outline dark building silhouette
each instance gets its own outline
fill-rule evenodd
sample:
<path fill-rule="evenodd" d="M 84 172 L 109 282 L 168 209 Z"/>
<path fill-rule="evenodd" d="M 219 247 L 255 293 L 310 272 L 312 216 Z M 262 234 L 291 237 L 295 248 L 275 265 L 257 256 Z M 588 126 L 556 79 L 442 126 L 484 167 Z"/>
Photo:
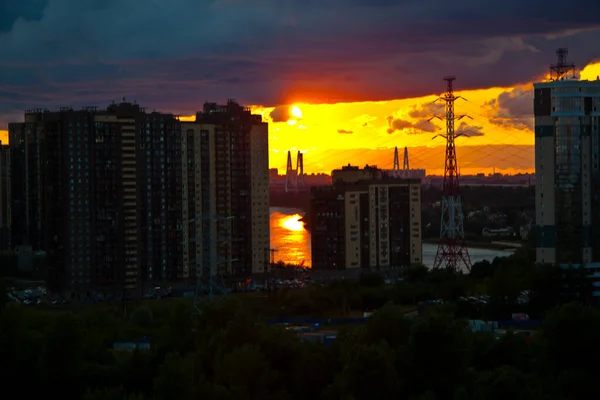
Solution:
<path fill-rule="evenodd" d="M 195 125 L 200 132 L 200 175 L 202 227 L 202 264 L 214 266 L 221 273 L 238 278 L 246 278 L 255 273 L 262 273 L 269 259 L 268 252 L 270 245 L 269 205 L 268 124 L 262 122 L 261 115 L 253 115 L 249 109 L 230 99 L 227 104 L 205 103 L 203 111 L 197 113 Z"/>
<path fill-rule="evenodd" d="M 11 224 L 10 211 L 10 151 L 8 145 L 3 145 L 0 141 L 0 250 L 8 250 L 11 246 L 10 228 Z"/>
<path fill-rule="evenodd" d="M 9 136 L 14 155 L 11 159 L 12 178 L 12 219 L 18 221 L 12 228 L 13 246 L 31 245 L 33 249 L 47 251 L 47 280 L 52 288 L 78 298 L 100 293 L 113 296 L 134 295 L 142 291 L 144 280 L 165 279 L 178 274 L 174 270 L 182 266 L 168 256 L 168 240 L 175 241 L 176 217 L 168 218 L 169 199 L 159 197 L 148 203 L 148 194 L 169 197 L 171 185 L 177 184 L 176 177 L 168 167 L 171 160 L 164 144 L 168 136 L 180 131 L 177 119 L 171 114 L 148 113 L 137 105 L 124 102 L 110 105 L 105 111 L 91 106 L 80 110 L 64 108 L 57 112 L 30 110 L 25 113 L 25 122 L 9 124 Z M 148 231 L 159 234 L 161 254 L 154 254 L 155 239 Z M 153 262 L 164 259 L 156 266 Z"/>
<path fill-rule="evenodd" d="M 346 166 L 343 170 L 333 171 L 334 184 L 329 186 L 316 186 L 311 189 L 311 205 L 310 210 L 312 261 L 313 269 L 340 270 L 357 270 L 364 269 L 385 270 L 398 268 L 422 261 L 420 195 L 420 179 L 389 178 L 385 172 L 373 167 L 367 167 L 363 170 Z"/>
<path fill-rule="evenodd" d="M 268 179 L 268 127 L 258 116 L 231 100 L 225 107 L 207 103 L 195 122 L 181 123 L 176 115 L 145 111 L 140 105 L 128 103 L 112 104 L 103 110 L 92 107 L 76 110 L 64 107 L 58 111 L 30 110 L 25 113 L 25 122 L 9 124 L 11 151 L 10 168 L 12 173 L 10 210 L 12 222 L 10 239 L 13 247 L 24 245 L 47 252 L 47 280 L 51 288 L 74 298 L 102 295 L 116 297 L 138 297 L 153 286 L 177 283 L 191 287 L 204 266 L 225 265 L 224 273 L 245 277 L 253 272 L 263 272 L 269 246 Z"/>

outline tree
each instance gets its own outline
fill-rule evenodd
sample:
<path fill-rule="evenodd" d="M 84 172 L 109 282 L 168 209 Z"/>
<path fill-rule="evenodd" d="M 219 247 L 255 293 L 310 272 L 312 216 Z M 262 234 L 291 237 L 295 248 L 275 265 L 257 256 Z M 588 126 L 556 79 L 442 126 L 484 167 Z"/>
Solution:
<path fill-rule="evenodd" d="M 463 375 L 469 360 L 468 355 L 466 325 L 461 321 L 453 320 L 451 316 L 435 314 L 418 320 L 413 324 L 409 341 L 409 355 L 407 365 L 407 370 L 402 372 L 408 376 L 416 394 L 430 389 L 437 395 L 442 397 L 449 393 L 453 393 L 463 380 Z"/>
<path fill-rule="evenodd" d="M 381 341 L 385 341 L 391 348 L 397 351 L 407 344 L 411 333 L 411 322 L 405 318 L 401 307 L 396 306 L 391 303 L 389 303 L 379 310 L 370 318 L 364 331 L 362 340 L 367 344 L 375 344 Z"/>
<path fill-rule="evenodd" d="M 334 384 L 326 390 L 329 398 L 364 399 L 397 399 L 400 387 L 400 380 L 394 364 L 395 357 L 394 352 L 384 341 L 376 344 L 358 345 L 348 357 L 343 370 L 336 379 Z"/>
<path fill-rule="evenodd" d="M 511 366 L 503 366 L 489 373 L 483 374 L 481 379 L 478 383 L 475 395 L 476 400 L 503 400 L 507 399 L 524 400 L 528 400 L 533 398 L 533 392 L 530 386 L 532 380 L 520 371 Z"/>
<path fill-rule="evenodd" d="M 0 278 L 0 315 L 8 302 L 8 289 L 7 291 L 8 286 L 7 283 L 5 279 Z"/>
<path fill-rule="evenodd" d="M 258 400 L 268 398 L 271 393 L 270 389 L 277 386 L 278 378 L 276 371 L 272 370 L 260 348 L 255 345 L 245 344 L 226 354 L 221 361 L 217 361 L 215 369 L 215 384 L 228 392 L 228 398 L 242 398 L 250 400 Z"/>
<path fill-rule="evenodd" d="M 46 387 L 50 392 L 57 393 L 62 392 L 65 398 L 76 398 L 83 394 L 81 375 L 83 363 L 82 354 L 82 337 L 80 328 L 77 320 L 71 313 L 59 316 L 47 337 L 41 360 L 41 364 L 42 370 L 45 376 L 44 383 Z"/>
<path fill-rule="evenodd" d="M 160 368 L 159 374 L 154 381 L 153 387 L 154 397 L 157 400 L 167 400 L 172 399 L 185 400 L 192 399 L 194 394 L 193 390 L 194 384 L 193 365 L 190 359 L 184 359 L 178 354 L 172 353 L 166 356 L 164 363 Z"/>
<path fill-rule="evenodd" d="M 122 387 L 117 387 L 115 388 L 108 388 L 102 389 L 90 390 L 85 394 L 84 400 L 143 400 L 143 396 L 135 394 L 127 394 Z"/>

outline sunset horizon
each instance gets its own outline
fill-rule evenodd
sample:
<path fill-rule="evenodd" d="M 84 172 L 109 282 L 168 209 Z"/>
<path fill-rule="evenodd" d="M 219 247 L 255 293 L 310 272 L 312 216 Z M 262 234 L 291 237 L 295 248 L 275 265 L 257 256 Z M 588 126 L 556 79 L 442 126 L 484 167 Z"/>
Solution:
<path fill-rule="evenodd" d="M 456 102 L 456 115 L 466 114 L 473 118 L 457 121 L 456 131 L 470 135 L 458 139 L 458 159 L 462 173 L 502 171 L 509 174 L 533 170 L 533 142 L 532 83 L 546 79 L 549 65 L 556 62 L 556 48 L 569 47 L 569 62 L 573 62 L 583 79 L 595 79 L 600 73 L 600 59 L 596 47 L 599 25 L 592 6 L 587 13 L 553 7 L 524 9 L 520 3 L 510 1 L 474 11 L 468 3 L 451 4 L 437 1 L 412 5 L 383 1 L 332 2 L 324 5 L 296 1 L 248 3 L 226 0 L 202 2 L 179 0 L 179 8 L 158 0 L 147 4 L 141 11 L 132 1 L 119 5 L 109 2 L 98 7 L 57 1 L 15 2 L 5 9 L 0 8 L 0 45 L 5 52 L 0 62 L 0 140 L 6 144 L 8 123 L 23 121 L 23 110 L 94 106 L 101 108 L 124 97 L 148 108 L 190 117 L 202 108 L 205 101 L 222 103 L 231 98 L 250 108 L 269 122 L 270 167 L 285 170 L 287 151 L 303 151 L 306 173 L 327 173 L 348 163 L 356 165 L 375 164 L 385 169 L 393 164 L 393 147 L 408 147 L 411 166 L 438 175 L 444 163 L 439 154 L 445 140 L 433 137 L 444 131 L 443 122 L 430 117 L 441 116 L 442 104 L 432 102 L 445 90 L 444 75 L 456 75 L 455 92 L 468 100 Z M 124 17 L 129 12 L 137 16 L 133 21 Z M 164 29 L 153 29 L 159 19 Z"/>
<path fill-rule="evenodd" d="M 317 173 L 328 173 L 349 164 L 359 166 L 370 165 L 385 169 L 391 169 L 393 165 L 393 149 L 408 147 L 411 168 L 426 170 L 428 175 L 442 175 L 445 143 L 443 138 L 434 136 L 445 132 L 444 122 L 434 117 L 443 117 L 443 104 L 434 102 L 439 95 L 433 94 L 421 97 L 391 100 L 314 104 L 299 102 L 271 107 L 248 105 L 252 112 L 261 115 L 270 126 L 269 130 L 270 168 L 277 168 L 281 173 L 285 173 L 288 151 L 292 151 L 292 158 L 295 167 L 297 151 L 304 153 L 304 172 L 308 174 Z M 534 155 L 533 116 L 531 111 L 533 102 L 532 82 L 509 88 L 494 87 L 486 89 L 460 90 L 460 76 L 455 82 L 456 93 L 465 99 L 456 103 L 456 116 L 467 115 L 471 118 L 456 123 L 455 131 L 466 135 L 457 139 L 457 154 L 462 175 L 490 174 L 494 172 L 509 175 L 524 173 L 534 173 Z M 600 75 L 600 62 L 592 62 L 580 70 L 580 80 L 593 80 Z M 8 140 L 8 130 L 0 130 L 0 142 L 7 144 Z M 191 121 L 196 118 L 194 114 L 180 117 L 181 121 Z M 444 87 L 444 81 L 440 78 L 440 93 Z"/>

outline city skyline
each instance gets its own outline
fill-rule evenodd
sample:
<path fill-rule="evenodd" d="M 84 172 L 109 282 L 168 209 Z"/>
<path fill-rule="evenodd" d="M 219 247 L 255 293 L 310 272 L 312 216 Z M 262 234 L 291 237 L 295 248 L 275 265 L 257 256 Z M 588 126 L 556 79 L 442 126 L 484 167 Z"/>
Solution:
<path fill-rule="evenodd" d="M 442 75 L 457 74 L 456 90 L 470 101 L 457 103 L 457 113 L 473 116 L 462 129 L 474 135 L 459 142 L 459 163 L 463 174 L 497 171 L 505 173 L 533 171 L 531 83 L 542 79 L 557 47 L 570 47 L 572 61 L 592 80 L 600 73 L 595 46 L 600 27 L 595 5 L 587 6 L 588 13 L 577 12 L 575 7 L 552 7 L 552 0 L 543 7 L 523 9 L 521 2 L 508 1 L 475 10 L 467 1 L 457 4 L 438 1 L 401 6 L 387 1 L 330 2 L 325 6 L 313 2 L 267 1 L 251 5 L 229 0 L 206 2 L 178 0 L 177 5 L 158 0 L 143 5 L 107 2 L 96 8 L 85 2 L 74 5 L 58 1 L 19 1 L 0 9 L 0 44 L 5 52 L 0 62 L 0 138 L 5 144 L 7 122 L 22 120 L 23 109 L 98 106 L 126 97 L 152 109 L 189 116 L 200 110 L 205 99 L 236 99 L 264 116 L 270 126 L 271 167 L 284 169 L 286 150 L 306 150 L 305 172 L 326 172 L 345 164 L 376 164 L 384 168 L 392 165 L 391 147 L 410 147 L 411 165 L 439 174 L 443 142 L 431 140 L 438 122 L 426 120 L 437 110 L 427 104 L 444 90 Z M 286 124 L 288 110 L 295 105 L 304 115 L 295 125 Z M 130 11 L 136 14 L 135 20 L 120 18 Z M 153 29 L 158 21 L 164 29 Z"/>

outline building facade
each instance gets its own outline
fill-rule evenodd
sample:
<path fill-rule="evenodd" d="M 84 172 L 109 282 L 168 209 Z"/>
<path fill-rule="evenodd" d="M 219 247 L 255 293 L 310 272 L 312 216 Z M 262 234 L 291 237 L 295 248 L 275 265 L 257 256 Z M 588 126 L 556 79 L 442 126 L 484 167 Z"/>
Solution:
<path fill-rule="evenodd" d="M 101 295 L 115 298 L 141 296 L 152 287 L 173 284 L 193 288 L 197 277 L 210 266 L 215 274 L 218 270 L 229 276 L 243 277 L 262 271 L 268 259 L 269 237 L 268 146 L 268 127 L 260 118 L 233 101 L 224 106 L 207 103 L 195 122 L 183 123 L 174 115 L 155 112 L 149 113 L 139 105 L 123 102 L 100 110 L 91 106 L 78 111 L 65 107 L 56 112 L 45 110 L 30 110 L 25 113 L 25 122 L 9 124 L 11 148 L 10 220 L 18 222 L 11 226 L 10 240 L 13 247 L 26 246 L 47 252 L 47 277 L 50 288 L 77 299 Z"/>
<path fill-rule="evenodd" d="M 116 297 L 133 295 L 140 287 L 141 258 L 137 252 L 144 248 L 138 227 L 144 214 L 141 201 L 142 188 L 138 181 L 140 176 L 138 169 L 142 164 L 140 149 L 141 131 L 145 111 L 134 103 L 111 104 L 105 111 L 90 106 L 80 110 L 62 108 L 57 113 L 46 110 L 30 110 L 25 113 L 25 122 L 9 124 L 9 135 L 11 143 L 12 197 L 12 234 L 13 246 L 30 245 L 35 251 L 40 250 L 47 252 L 47 278 L 50 288 L 77 299 L 88 297 L 100 293 Z"/>
<path fill-rule="evenodd" d="M 362 269 L 381 270 L 397 269 L 422 262 L 421 213 L 420 201 L 421 187 L 419 179 L 388 178 L 385 173 L 372 167 L 366 171 L 345 169 L 349 179 L 345 181 L 337 174 L 333 173 L 335 184 L 328 186 L 312 187 L 310 213 L 312 257 L 313 268 L 328 270 L 358 270 Z M 354 179 L 356 175 L 373 177 L 364 181 Z"/>
<path fill-rule="evenodd" d="M 11 249 L 11 242 L 10 231 L 11 223 L 10 200 L 11 196 L 10 191 L 10 150 L 8 145 L 3 145 L 0 140 L 0 251 Z"/>
<path fill-rule="evenodd" d="M 206 103 L 202 112 L 197 113 L 195 124 L 198 128 L 200 145 L 199 170 L 202 235 L 202 265 L 211 265 L 214 271 L 236 279 L 249 277 L 253 274 L 262 273 L 269 260 L 270 237 L 269 214 L 269 175 L 268 124 L 263 122 L 261 115 L 253 115 L 249 109 L 230 99 L 227 104 Z"/>
<path fill-rule="evenodd" d="M 597 205 L 600 199 L 600 81 L 555 80 L 534 85 L 536 189 L 536 232 L 537 262 L 542 263 L 553 263 L 573 265 L 587 265 L 600 262 L 600 209 Z"/>

